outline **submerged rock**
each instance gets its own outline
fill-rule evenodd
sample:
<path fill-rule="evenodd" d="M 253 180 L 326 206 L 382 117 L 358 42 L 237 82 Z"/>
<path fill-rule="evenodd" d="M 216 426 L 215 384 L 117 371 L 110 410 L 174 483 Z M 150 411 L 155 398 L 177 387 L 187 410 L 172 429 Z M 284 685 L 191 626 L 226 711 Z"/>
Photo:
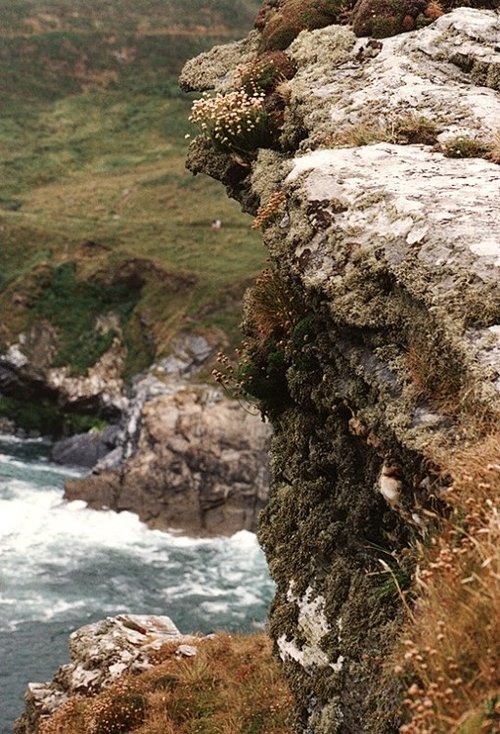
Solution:
<path fill-rule="evenodd" d="M 52 714 L 72 695 L 88 696 L 95 694 L 126 673 L 139 673 L 151 667 L 151 656 L 166 643 L 174 643 L 179 657 L 196 655 L 196 641 L 202 638 L 181 634 L 168 616 L 122 614 L 114 618 L 110 617 L 78 629 L 70 635 L 69 646 L 71 662 L 60 667 L 51 682 L 39 683 L 29 683 L 25 696 L 25 712 L 15 721 L 14 734 L 37 734 L 40 723 Z"/>

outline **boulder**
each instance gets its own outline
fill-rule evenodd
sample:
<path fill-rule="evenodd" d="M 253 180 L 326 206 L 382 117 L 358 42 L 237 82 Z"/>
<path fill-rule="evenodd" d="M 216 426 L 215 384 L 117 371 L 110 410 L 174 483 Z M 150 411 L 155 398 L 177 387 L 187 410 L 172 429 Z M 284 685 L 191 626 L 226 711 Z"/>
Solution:
<path fill-rule="evenodd" d="M 82 434 L 78 434 L 56 442 L 53 447 L 51 453 L 51 459 L 57 463 L 82 467 L 87 468 L 92 468 L 100 461 L 106 457 L 115 449 L 118 437 L 119 429 L 117 426 L 110 426 L 100 431 L 91 431 Z"/>

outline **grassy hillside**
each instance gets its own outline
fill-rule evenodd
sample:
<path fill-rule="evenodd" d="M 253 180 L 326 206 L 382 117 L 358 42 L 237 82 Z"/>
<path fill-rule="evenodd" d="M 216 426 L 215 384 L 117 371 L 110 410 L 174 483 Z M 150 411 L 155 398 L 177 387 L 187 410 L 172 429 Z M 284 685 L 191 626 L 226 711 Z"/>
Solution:
<path fill-rule="evenodd" d="M 60 334 L 56 364 L 68 360 L 75 371 L 85 371 L 88 362 L 106 348 L 106 340 L 95 340 L 95 317 L 111 310 L 117 313 L 129 350 L 129 375 L 166 350 L 171 335 L 180 329 L 221 327 L 234 341 L 240 316 L 235 307 L 248 280 L 259 270 L 266 253 L 236 204 L 229 202 L 219 184 L 189 175 L 184 168 L 190 99 L 178 90 L 176 77 L 185 59 L 220 41 L 243 35 L 250 28 L 260 2 L 251 0 L 140 0 L 4 0 L 0 5 L 0 309 L 0 349 L 42 317 L 51 321 Z M 210 227 L 214 219 L 222 220 L 221 230 Z"/>

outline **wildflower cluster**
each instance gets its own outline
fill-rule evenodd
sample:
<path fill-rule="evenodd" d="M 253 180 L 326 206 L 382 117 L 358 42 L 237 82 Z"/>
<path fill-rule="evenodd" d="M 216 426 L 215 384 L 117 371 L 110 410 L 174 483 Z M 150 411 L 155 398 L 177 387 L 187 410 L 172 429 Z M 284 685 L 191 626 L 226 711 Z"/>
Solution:
<path fill-rule="evenodd" d="M 219 93 L 212 97 L 207 94 L 193 103 L 190 120 L 199 126 L 204 136 L 211 140 L 216 147 L 226 152 L 233 152 L 246 155 L 251 153 L 260 147 L 270 147 L 275 141 L 277 131 L 265 107 L 265 92 L 258 92 L 250 94 L 243 90 L 239 90 L 224 94 Z"/>

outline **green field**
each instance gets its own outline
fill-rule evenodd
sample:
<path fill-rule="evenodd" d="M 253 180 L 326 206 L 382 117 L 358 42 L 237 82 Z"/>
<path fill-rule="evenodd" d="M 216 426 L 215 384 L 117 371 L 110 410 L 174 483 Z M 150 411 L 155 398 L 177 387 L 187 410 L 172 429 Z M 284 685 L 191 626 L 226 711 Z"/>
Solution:
<path fill-rule="evenodd" d="M 0 308 L 0 349 L 41 319 L 49 319 L 59 334 L 59 350 L 54 363 L 69 363 L 75 372 L 85 371 L 89 361 L 107 347 L 106 339 L 97 339 L 93 325 L 99 314 L 117 312 L 129 354 L 127 371 L 130 375 L 166 352 L 171 336 L 181 330 L 220 327 L 234 344 L 238 338 L 239 303 L 244 288 L 261 268 L 266 255 L 259 238 L 250 228 L 251 219 L 228 200 L 220 184 L 189 174 L 184 168 L 191 99 L 179 91 L 175 80 L 184 60 L 217 42 L 241 36 L 250 28 L 260 2 L 192 0 L 112 0 L 0 0 Z M 210 227 L 214 219 L 222 220 L 221 230 Z"/>

